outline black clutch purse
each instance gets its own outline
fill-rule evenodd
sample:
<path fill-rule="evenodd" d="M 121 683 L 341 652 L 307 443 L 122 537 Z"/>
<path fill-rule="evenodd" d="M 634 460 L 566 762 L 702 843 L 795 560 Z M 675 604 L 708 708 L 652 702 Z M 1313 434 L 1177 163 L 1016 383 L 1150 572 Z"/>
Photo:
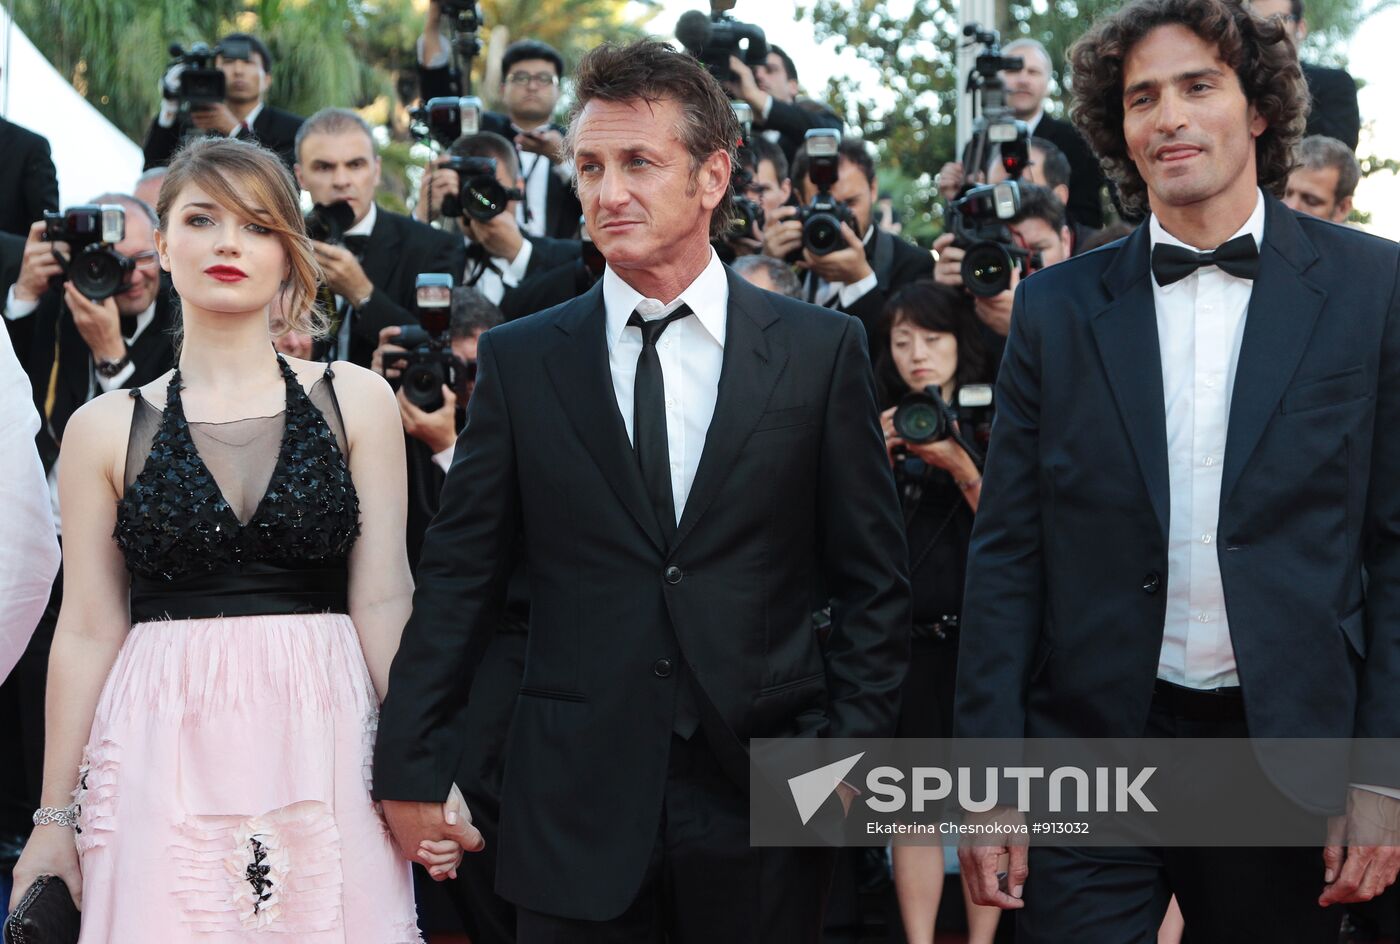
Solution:
<path fill-rule="evenodd" d="M 4 923 L 4 944 L 76 944 L 79 938 L 80 914 L 65 883 L 55 875 L 40 875 L 25 893 L 20 902 Z"/>

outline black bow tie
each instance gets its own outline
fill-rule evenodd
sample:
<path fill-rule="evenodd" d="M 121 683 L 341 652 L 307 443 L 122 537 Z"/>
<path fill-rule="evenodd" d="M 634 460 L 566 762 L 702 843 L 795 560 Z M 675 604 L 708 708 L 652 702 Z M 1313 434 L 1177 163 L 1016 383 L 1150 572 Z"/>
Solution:
<path fill-rule="evenodd" d="M 1212 251 L 1198 253 L 1185 247 L 1159 243 L 1152 249 L 1151 262 L 1152 273 L 1159 285 L 1166 286 L 1187 277 L 1202 267 L 1215 266 L 1235 277 L 1253 280 L 1257 275 L 1259 259 L 1258 249 L 1253 236 L 1243 235 L 1227 241 Z"/>
<path fill-rule="evenodd" d="M 346 235 L 343 238 L 344 246 L 355 255 L 357 259 L 362 261 L 369 239 L 369 235 Z"/>

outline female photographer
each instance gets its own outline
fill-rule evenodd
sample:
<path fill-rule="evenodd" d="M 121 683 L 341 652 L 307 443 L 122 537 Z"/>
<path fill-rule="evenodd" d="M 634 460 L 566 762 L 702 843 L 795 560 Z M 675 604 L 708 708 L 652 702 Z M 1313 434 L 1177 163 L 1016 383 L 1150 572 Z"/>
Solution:
<path fill-rule="evenodd" d="M 914 611 L 911 660 L 902 693 L 898 737 L 947 738 L 951 736 L 959 617 L 969 539 L 981 489 L 981 472 L 975 459 L 957 440 L 975 442 L 990 420 L 990 410 L 962 411 L 957 433 L 921 443 L 899 435 L 896 414 L 902 399 L 935 387 L 945 404 L 957 404 L 958 391 L 971 384 L 991 383 L 993 368 L 972 303 L 961 291 L 929 281 L 919 281 L 901 288 L 886 304 L 883 315 L 885 345 L 876 354 L 876 378 L 884 409 L 881 417 L 886 445 L 894 465 L 906 527 Z M 892 850 L 895 884 L 909 944 L 931 944 L 943 888 L 944 853 L 941 845 L 903 845 L 896 841 Z M 970 944 L 989 944 L 995 935 L 999 911 L 994 907 L 973 906 L 965 893 Z"/>

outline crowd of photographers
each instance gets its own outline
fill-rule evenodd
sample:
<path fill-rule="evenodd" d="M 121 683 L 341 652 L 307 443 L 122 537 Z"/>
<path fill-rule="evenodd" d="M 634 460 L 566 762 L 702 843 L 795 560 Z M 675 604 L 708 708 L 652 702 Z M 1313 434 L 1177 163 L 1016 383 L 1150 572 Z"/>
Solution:
<path fill-rule="evenodd" d="M 397 388 L 410 465 L 409 549 L 415 564 L 471 393 L 477 337 L 495 325 L 569 300 L 593 287 L 605 265 L 582 226 L 557 114 L 567 64 L 552 47 L 527 38 L 505 49 L 495 94 L 503 111 L 486 111 L 467 83 L 481 22 L 474 4 L 433 0 L 416 47 L 422 102 L 412 115 L 416 135 L 435 152 L 418 184 L 411 218 L 377 204 L 382 171 L 374 130 L 354 111 L 328 107 L 304 119 L 266 104 L 276 65 L 264 42 L 244 33 L 181 49 L 160 80 L 162 102 L 143 143 L 146 170 L 128 194 L 105 194 L 62 210 L 46 140 L 0 119 L 0 290 L 7 336 L 27 374 L 43 424 L 37 447 L 51 482 L 66 421 L 80 405 L 104 391 L 144 385 L 173 366 L 177 316 L 168 279 L 156 265 L 154 207 L 166 164 L 188 135 L 226 135 L 255 141 L 279 153 L 308 197 L 307 229 L 324 275 L 322 299 L 331 327 L 322 339 L 282 333 L 277 346 L 297 356 L 369 365 Z M 686 14 L 675 34 L 728 89 L 745 134 L 734 179 L 736 214 L 714 248 L 743 277 L 765 289 L 844 312 L 864 324 L 879 378 L 886 438 L 905 509 L 917 588 L 915 658 L 906 705 L 905 735 L 944 736 L 951 706 L 928 702 L 919 692 L 950 692 L 962 572 L 992 412 L 991 389 L 1018 282 L 1040 270 L 1127 234 L 1133 222 L 1114 221 L 1114 198 L 1096 159 L 1073 126 L 1045 110 L 1055 68 L 1044 47 L 1029 38 L 998 47 L 994 33 L 969 33 L 983 48 L 974 71 L 977 129 L 961 155 L 937 169 L 945 229 L 929 251 L 905 239 L 880 187 L 876 153 L 826 105 L 801 97 L 797 63 L 755 29 L 732 19 Z M 61 573 L 35 638 L 0 695 L 0 751 L 24 761 L 0 771 L 0 862 L 16 853 L 39 787 L 44 673 L 62 586 Z M 1348 219 L 1357 182 L 1355 86 L 1343 72 L 1310 68 L 1319 130 L 1304 141 L 1286 189 L 1289 207 L 1340 223 Z M 509 940 L 510 911 L 491 893 L 489 879 L 468 877 L 453 893 L 477 940 Z M 519 561 L 506 626 L 493 651 L 507 702 L 522 661 L 528 605 L 526 566 Z M 499 786 L 484 763 L 459 779 L 488 834 Z M 497 757 L 504 742 L 503 703 L 481 707 L 479 757 Z M 1301 0 L 1254 0 L 1290 21 L 1305 35 Z M 844 920 L 839 886 L 831 920 Z M 489 852 L 472 864 L 489 876 Z"/>

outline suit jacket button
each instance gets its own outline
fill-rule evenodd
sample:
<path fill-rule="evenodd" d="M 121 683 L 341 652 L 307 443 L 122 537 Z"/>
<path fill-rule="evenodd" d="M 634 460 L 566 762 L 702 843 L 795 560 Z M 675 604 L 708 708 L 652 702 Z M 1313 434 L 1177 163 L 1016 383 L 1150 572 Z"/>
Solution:
<path fill-rule="evenodd" d="M 1156 572 L 1150 572 L 1143 578 L 1142 588 L 1143 592 L 1149 594 L 1154 594 L 1158 591 L 1160 584 L 1160 575 Z"/>
<path fill-rule="evenodd" d="M 673 662 L 669 659 L 663 658 L 657 660 L 653 666 L 653 671 L 656 676 L 660 678 L 667 678 L 672 674 L 673 668 Z"/>
<path fill-rule="evenodd" d="M 671 565 L 666 568 L 664 572 L 664 578 L 666 582 L 671 585 L 675 585 L 681 582 L 683 575 L 681 569 L 675 565 Z"/>

